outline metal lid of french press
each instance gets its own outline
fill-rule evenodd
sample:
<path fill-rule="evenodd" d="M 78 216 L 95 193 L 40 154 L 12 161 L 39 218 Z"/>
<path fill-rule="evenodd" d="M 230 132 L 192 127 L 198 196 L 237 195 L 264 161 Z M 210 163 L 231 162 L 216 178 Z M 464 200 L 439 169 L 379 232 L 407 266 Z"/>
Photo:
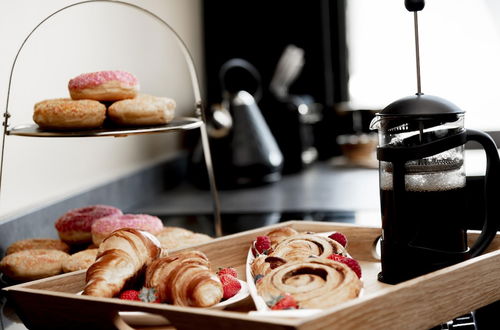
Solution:
<path fill-rule="evenodd" d="M 466 112 L 454 104 L 440 97 L 430 95 L 426 95 L 418 92 L 417 94 L 396 100 L 384 108 L 378 115 L 385 116 L 417 116 L 440 115 L 461 114 Z"/>
<path fill-rule="evenodd" d="M 405 6 L 407 10 L 414 13 L 415 50 L 416 56 L 417 90 L 415 95 L 406 97 L 398 100 L 390 104 L 379 113 L 380 116 L 426 116 L 430 115 L 434 116 L 447 115 L 455 115 L 465 113 L 459 107 L 444 99 L 436 96 L 426 95 L 423 94 L 421 88 L 420 62 L 418 24 L 418 16 L 417 12 L 422 10 L 425 5 L 425 0 L 405 0 Z"/>

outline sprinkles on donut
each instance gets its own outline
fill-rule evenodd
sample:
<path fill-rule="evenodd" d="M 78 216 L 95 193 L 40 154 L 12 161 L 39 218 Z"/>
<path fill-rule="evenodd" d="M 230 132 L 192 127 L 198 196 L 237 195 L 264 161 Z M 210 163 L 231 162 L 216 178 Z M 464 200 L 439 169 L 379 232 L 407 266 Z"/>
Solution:
<path fill-rule="evenodd" d="M 100 101 L 115 101 L 132 98 L 136 96 L 139 89 L 139 82 L 137 78 L 129 72 L 117 70 L 113 70 L 111 71 L 101 71 L 82 74 L 70 80 L 68 84 L 68 88 L 72 99 L 76 100 L 83 99 L 90 99 Z"/>
<path fill-rule="evenodd" d="M 114 231 L 123 228 L 131 228 L 146 231 L 156 236 L 163 228 L 163 223 L 158 217 L 146 214 L 124 214 L 122 215 L 113 215 L 96 220 L 92 225 L 92 229 L 91 230 L 93 243 L 97 246 Z"/>
<path fill-rule="evenodd" d="M 121 210 L 115 207 L 106 205 L 93 205 L 70 210 L 61 216 L 55 223 L 55 227 L 58 232 L 60 239 L 69 244 L 83 244 L 92 242 L 91 228 L 93 223 L 97 220 L 104 217 L 123 214 Z"/>

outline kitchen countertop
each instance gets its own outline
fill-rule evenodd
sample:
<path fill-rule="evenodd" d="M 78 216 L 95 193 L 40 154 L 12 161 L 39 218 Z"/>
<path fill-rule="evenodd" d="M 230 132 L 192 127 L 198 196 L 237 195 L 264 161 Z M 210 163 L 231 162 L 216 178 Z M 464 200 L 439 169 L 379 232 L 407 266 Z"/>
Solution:
<path fill-rule="evenodd" d="M 219 191 L 220 200 L 222 213 L 254 213 L 277 212 L 289 212 L 309 210 L 325 211 L 330 210 L 364 210 L 379 211 L 378 171 L 374 169 L 335 167 L 327 162 L 319 162 L 299 173 L 284 175 L 279 182 L 256 187 Z M 196 189 L 186 183 L 172 191 L 166 192 L 138 207 L 137 211 L 154 214 L 164 215 L 173 214 L 206 214 L 212 212 L 212 201 L 209 191 Z"/>

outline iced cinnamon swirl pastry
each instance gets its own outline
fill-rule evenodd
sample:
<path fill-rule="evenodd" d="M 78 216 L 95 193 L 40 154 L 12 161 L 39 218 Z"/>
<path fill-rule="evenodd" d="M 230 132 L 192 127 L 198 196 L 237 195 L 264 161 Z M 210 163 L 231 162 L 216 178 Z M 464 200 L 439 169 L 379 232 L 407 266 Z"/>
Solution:
<path fill-rule="evenodd" d="M 337 242 L 327 237 L 319 236 L 312 234 L 301 234 L 297 235 L 291 236 L 279 242 L 274 248 L 273 252 L 269 256 L 284 258 L 287 261 L 301 260 L 309 258 L 310 256 L 321 257 L 327 257 L 333 254 L 347 255 L 343 246 Z"/>
<path fill-rule="evenodd" d="M 151 288 L 155 288 L 160 302 L 166 302 L 175 305 L 197 307 L 210 307 L 220 302 L 223 296 L 223 287 L 218 277 L 210 269 L 210 264 L 206 256 L 201 251 L 187 251 L 176 256 L 164 257 L 153 261 L 146 271 L 145 287 Z"/>
<path fill-rule="evenodd" d="M 278 243 L 287 238 L 291 236 L 294 236 L 299 234 L 299 232 L 294 229 L 290 227 L 280 227 L 271 231 L 266 234 L 270 239 L 272 248 L 278 244 Z"/>
<path fill-rule="evenodd" d="M 267 274 L 272 270 L 280 266 L 284 265 L 287 261 L 283 258 L 275 257 L 264 255 L 258 255 L 254 260 L 251 265 L 251 273 L 254 278 L 258 275 L 263 276 Z"/>
<path fill-rule="evenodd" d="M 315 309 L 321 309 L 328 308 L 357 297 L 362 287 L 362 282 L 355 273 L 347 266 L 339 262 L 323 258 L 311 258 L 306 261 L 299 261 L 289 262 L 272 270 L 260 280 L 256 282 L 257 291 L 271 309 L 280 296 L 288 293 L 296 300 L 298 308 Z"/>
<path fill-rule="evenodd" d="M 266 275 L 269 271 L 282 265 L 288 262 L 306 260 L 312 257 L 321 257 L 326 258 L 333 254 L 347 256 L 347 252 L 343 246 L 337 242 L 327 237 L 310 234 L 295 234 L 297 235 L 283 237 L 268 255 L 264 254 L 257 255 L 251 264 L 251 271 L 253 276 L 262 275 Z"/>

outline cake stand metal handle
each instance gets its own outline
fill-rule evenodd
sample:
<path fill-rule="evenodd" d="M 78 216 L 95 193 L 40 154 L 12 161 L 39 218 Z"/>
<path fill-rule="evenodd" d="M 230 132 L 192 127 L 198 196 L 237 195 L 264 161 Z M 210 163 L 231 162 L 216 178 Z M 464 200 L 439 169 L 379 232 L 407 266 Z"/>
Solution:
<path fill-rule="evenodd" d="M 196 114 L 201 119 L 203 123 L 200 127 L 200 132 L 205 161 L 209 179 L 210 188 L 212 196 L 214 213 L 215 235 L 218 237 L 222 235 L 222 227 L 220 213 L 220 205 L 219 198 L 216 186 L 206 126 L 206 118 L 205 107 L 202 101 L 199 81 L 193 58 L 187 46 L 183 40 L 173 27 L 160 17 L 152 12 L 144 8 L 137 5 L 122 1 L 110 0 L 88 0 L 71 4 L 61 8 L 52 13 L 39 22 L 31 32 L 26 37 L 19 48 L 14 59 L 10 72 L 3 123 L 3 127 L 2 145 L 0 159 L 0 192 L 2 182 L 5 145 L 5 138 L 7 134 L 8 126 L 8 121 L 11 116 L 9 112 L 9 105 L 13 74 L 19 56 L 24 46 L 38 28 L 54 16 L 61 12 L 73 7 L 91 3 L 110 3 L 122 5 L 138 10 L 157 20 L 173 34 L 178 43 L 187 63 L 194 94 Z"/>

